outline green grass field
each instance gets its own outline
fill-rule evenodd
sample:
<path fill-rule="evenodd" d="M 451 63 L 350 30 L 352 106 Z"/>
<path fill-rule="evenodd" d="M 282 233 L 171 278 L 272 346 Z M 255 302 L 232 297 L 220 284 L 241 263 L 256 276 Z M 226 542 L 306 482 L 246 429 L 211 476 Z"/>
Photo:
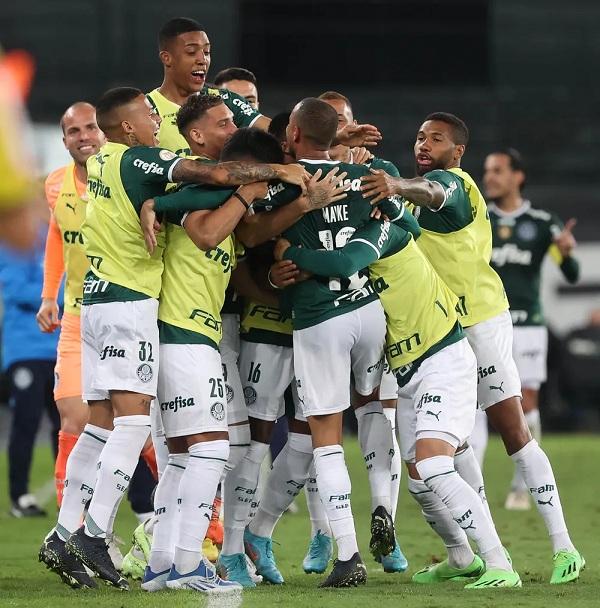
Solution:
<path fill-rule="evenodd" d="M 600 606 L 600 543 L 598 533 L 600 509 L 597 467 L 600 460 L 600 438 L 591 436 L 554 436 L 544 438 L 544 445 L 553 463 L 572 537 L 587 561 L 587 568 L 578 583 L 553 588 L 547 583 L 551 570 L 551 547 L 542 523 L 535 510 L 524 513 L 506 512 L 502 506 L 505 493 L 512 471 L 512 462 L 503 453 L 497 439 L 491 442 L 485 471 L 488 495 L 500 535 L 510 552 L 523 580 L 523 589 L 479 592 L 463 590 L 460 584 L 446 584 L 434 587 L 424 587 L 411 584 L 409 574 L 442 554 L 437 538 L 423 521 L 415 504 L 406 492 L 404 479 L 397 519 L 398 537 L 410 563 L 409 572 L 401 575 L 385 574 L 368 554 L 369 491 L 363 464 L 355 441 L 347 441 L 346 454 L 353 482 L 352 504 L 363 557 L 370 573 L 366 587 L 347 590 L 316 590 L 321 577 L 304 575 L 301 567 L 310 529 L 303 497 L 299 498 L 300 514 L 285 516 L 275 533 L 275 552 L 286 583 L 281 588 L 264 585 L 243 595 L 243 607 L 291 606 L 295 608 L 396 606 L 404 608 L 489 607 L 509 607 Z M 164 608 L 195 607 L 209 605 L 204 597 L 191 592 L 179 593 L 170 591 L 152 595 L 143 593 L 135 582 L 130 593 L 124 593 L 105 587 L 95 591 L 76 592 L 64 586 L 56 575 L 46 570 L 36 559 L 42 537 L 53 524 L 53 518 L 38 520 L 16 520 L 7 515 L 6 458 L 3 453 L 0 461 L 0 607 L 30 607 L 79 606 Z M 51 477 L 52 471 L 49 449 L 38 448 L 32 475 L 32 489 L 41 486 Z M 117 523 L 117 534 L 128 539 L 135 525 L 135 518 L 124 501 Z M 210 606 L 231 607 L 220 600 Z"/>

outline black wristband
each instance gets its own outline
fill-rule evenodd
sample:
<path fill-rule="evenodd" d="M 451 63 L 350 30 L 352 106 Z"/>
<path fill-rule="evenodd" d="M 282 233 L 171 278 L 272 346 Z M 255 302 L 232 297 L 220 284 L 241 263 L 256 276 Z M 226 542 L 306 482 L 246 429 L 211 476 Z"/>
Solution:
<path fill-rule="evenodd" d="M 250 204 L 248 204 L 242 196 L 236 191 L 237 192 L 233 192 L 232 196 L 236 197 L 244 206 L 248 211 L 250 208 Z"/>

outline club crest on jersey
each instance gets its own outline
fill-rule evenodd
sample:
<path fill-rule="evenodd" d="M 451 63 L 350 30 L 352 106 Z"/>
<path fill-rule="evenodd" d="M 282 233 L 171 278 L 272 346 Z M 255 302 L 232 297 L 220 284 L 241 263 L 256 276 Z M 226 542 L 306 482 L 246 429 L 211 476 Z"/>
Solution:
<path fill-rule="evenodd" d="M 517 225 L 516 229 L 516 233 L 519 238 L 524 241 L 530 241 L 534 240 L 537 235 L 537 226 L 532 222 L 524 222 Z"/>
<path fill-rule="evenodd" d="M 500 239 L 506 240 L 510 238 L 512 234 L 512 228 L 506 225 L 502 225 L 498 227 L 497 232 Z"/>
<path fill-rule="evenodd" d="M 222 402 L 216 402 L 211 406 L 210 411 L 211 415 L 218 421 L 222 421 L 225 419 L 226 411 Z"/>
<path fill-rule="evenodd" d="M 159 157 L 164 161 L 169 161 L 174 159 L 178 156 L 174 153 L 169 150 L 164 149 L 159 152 Z"/>
<path fill-rule="evenodd" d="M 256 401 L 257 395 L 256 391 L 253 387 L 249 386 L 246 386 L 243 391 L 244 393 L 245 402 L 247 406 L 254 404 Z"/>
<path fill-rule="evenodd" d="M 153 376 L 153 370 L 151 366 L 146 363 L 142 363 L 137 369 L 137 375 L 140 380 L 145 383 L 149 382 Z"/>
<path fill-rule="evenodd" d="M 226 391 L 226 397 L 227 403 L 231 403 L 234 397 L 234 393 L 233 389 L 230 385 L 226 383 L 225 385 Z"/>

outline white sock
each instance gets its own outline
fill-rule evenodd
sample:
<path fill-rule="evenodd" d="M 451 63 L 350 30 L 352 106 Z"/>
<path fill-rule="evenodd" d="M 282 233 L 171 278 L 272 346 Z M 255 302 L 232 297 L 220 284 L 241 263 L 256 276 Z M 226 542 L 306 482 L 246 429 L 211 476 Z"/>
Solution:
<path fill-rule="evenodd" d="M 225 500 L 227 507 L 224 524 L 224 540 L 222 550 L 223 555 L 230 555 L 244 552 L 243 533 L 248 522 L 250 509 L 256 493 L 261 465 L 269 449 L 269 445 L 255 441 L 251 441 L 247 452 L 237 467 L 227 475 L 226 483 L 231 484 L 232 492 L 231 498 Z"/>
<path fill-rule="evenodd" d="M 390 464 L 393 447 L 392 434 L 390 425 L 383 413 L 383 409 L 380 401 L 374 401 L 360 407 L 355 410 L 358 426 L 358 439 L 366 465 L 371 492 L 371 510 L 374 511 L 376 507 L 383 506 L 387 512 L 391 513 L 391 479 Z"/>
<path fill-rule="evenodd" d="M 165 468 L 166 468 L 169 456 L 169 452 L 160 414 L 160 407 L 156 399 L 151 402 L 150 412 L 151 430 L 151 437 L 156 457 L 158 476 L 159 480 Z"/>
<path fill-rule="evenodd" d="M 489 435 L 487 415 L 479 407 L 476 412 L 475 423 L 472 433 L 468 440 L 469 445 L 473 448 L 476 457 L 479 463 L 481 469 L 483 469 L 485 454 L 487 447 Z"/>
<path fill-rule="evenodd" d="M 222 484 L 226 478 L 228 474 L 238 466 L 246 454 L 250 445 L 250 432 L 249 423 L 244 424 L 228 426 L 230 448 L 229 457 L 224 470 Z M 227 502 L 227 490 L 224 488 L 224 502 Z"/>
<path fill-rule="evenodd" d="M 429 489 L 422 480 L 416 480 L 408 477 L 408 489 L 411 495 L 421 507 L 423 515 L 426 521 L 442 540 L 447 550 L 449 565 L 454 568 L 465 568 L 471 564 L 474 558 L 474 554 L 469 544 L 466 534 L 456 522 L 447 507 L 435 493 Z"/>
<path fill-rule="evenodd" d="M 82 515 L 87 501 L 91 499 L 96 482 L 97 466 L 98 460 L 111 431 L 90 424 L 86 424 L 67 460 L 63 498 L 58 517 L 56 529 L 62 540 L 66 541 L 71 533 L 75 531 L 80 524 Z"/>
<path fill-rule="evenodd" d="M 170 454 L 167 465 L 160 478 L 154 496 L 155 519 L 153 527 L 152 550 L 148 565 L 154 573 L 162 572 L 170 568 L 173 563 L 174 554 L 175 536 L 179 518 L 179 506 L 178 502 L 180 482 L 188 460 L 188 453 L 183 454 Z"/>
<path fill-rule="evenodd" d="M 331 530 L 325 509 L 321 500 L 319 489 L 317 483 L 314 459 L 309 471 L 309 475 L 305 487 L 305 495 L 311 523 L 311 538 L 319 532 L 330 537 L 332 536 Z"/>
<path fill-rule="evenodd" d="M 90 536 L 105 538 L 113 510 L 128 488 L 131 477 L 137 465 L 142 448 L 150 433 L 150 417 L 142 415 L 115 417 L 114 422 L 114 429 L 108 439 L 100 456 L 96 487 L 85 520 L 85 533 Z"/>
<path fill-rule="evenodd" d="M 383 413 L 391 425 L 392 435 L 393 454 L 391 458 L 390 472 L 391 474 L 391 487 L 390 491 L 391 507 L 391 511 L 392 519 L 395 520 L 398 501 L 400 488 L 402 468 L 402 462 L 399 445 L 396 434 L 396 417 L 397 412 L 396 408 L 383 408 Z"/>
<path fill-rule="evenodd" d="M 454 465 L 456 470 L 462 479 L 477 493 L 481 500 L 488 518 L 490 522 L 494 525 L 493 519 L 490 510 L 485 491 L 485 487 L 481 469 L 471 445 L 467 449 L 455 454 L 454 461 Z"/>
<path fill-rule="evenodd" d="M 267 537 L 272 537 L 274 529 L 279 519 L 293 501 L 305 484 L 308 477 L 313 458 L 312 437 L 308 435 L 290 432 L 286 443 L 274 462 L 265 488 L 264 497 L 256 514 L 249 525 L 250 531 L 258 536 Z"/>
<path fill-rule="evenodd" d="M 344 457 L 344 451 L 341 445 L 331 445 L 317 448 L 313 450 L 315 468 L 319 490 L 338 549 L 338 559 L 342 561 L 348 561 L 358 550 L 354 521 L 350 503 L 351 483 Z"/>
<path fill-rule="evenodd" d="M 539 409 L 535 409 L 524 414 L 529 429 L 532 436 L 539 444 L 541 440 L 541 423 Z M 520 473 L 517 467 L 515 467 L 513 478 L 511 482 L 511 491 L 528 491 L 528 487 L 523 477 Z"/>
<path fill-rule="evenodd" d="M 563 513 L 558 490 L 551 465 L 546 455 L 534 438 L 520 450 L 511 456 L 523 477 L 532 496 L 540 514 L 544 520 L 553 545 L 553 551 L 555 552 L 561 549 L 573 550 L 574 548 L 568 533 Z"/>
<path fill-rule="evenodd" d="M 454 468 L 454 459 L 449 456 L 437 456 L 427 458 L 415 464 L 424 484 L 435 493 L 448 508 L 454 519 L 465 532 L 477 545 L 480 553 L 488 568 L 498 568 L 504 570 L 512 571 L 495 528 L 489 520 L 478 495 L 458 474 Z"/>
<path fill-rule="evenodd" d="M 217 440 L 197 443 L 188 448 L 189 457 L 188 462 L 179 484 L 180 510 L 179 526 L 175 547 L 173 563 L 177 571 L 181 574 L 186 574 L 196 569 L 202 558 L 202 546 L 213 512 L 213 504 L 219 482 L 229 455 L 229 444 L 227 440 Z"/>

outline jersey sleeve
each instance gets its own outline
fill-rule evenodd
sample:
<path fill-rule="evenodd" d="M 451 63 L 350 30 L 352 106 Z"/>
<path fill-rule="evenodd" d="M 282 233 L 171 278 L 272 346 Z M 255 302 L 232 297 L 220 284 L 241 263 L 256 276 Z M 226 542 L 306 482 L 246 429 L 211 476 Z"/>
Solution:
<path fill-rule="evenodd" d="M 268 188 L 267 195 L 264 199 L 255 202 L 254 207 L 257 210 L 263 210 L 267 211 L 273 208 L 276 208 L 284 206 L 292 202 L 301 196 L 302 192 L 301 188 L 299 186 L 278 181 L 274 182 L 270 182 Z"/>
<path fill-rule="evenodd" d="M 173 169 L 182 159 L 171 151 L 163 148 L 144 146 L 137 146 L 127 150 L 123 155 L 121 162 L 121 172 L 123 176 L 123 181 L 130 181 L 135 183 L 158 184 L 166 184 L 173 181 L 172 176 Z"/>
<path fill-rule="evenodd" d="M 382 159 L 375 157 L 370 164 L 371 169 L 379 169 L 384 171 L 390 175 L 394 177 L 400 177 L 400 173 L 396 166 L 392 162 Z"/>
<path fill-rule="evenodd" d="M 228 189 L 204 187 L 194 185 L 190 185 L 154 198 L 156 212 L 189 212 L 199 210 L 212 210 L 217 208 L 226 202 L 236 189 Z"/>
<path fill-rule="evenodd" d="M 247 127 L 251 127 L 262 114 L 261 114 L 251 106 L 245 98 L 233 92 L 226 89 L 219 89 L 219 92 L 224 102 L 233 114 L 233 119 L 235 124 L 238 128 Z"/>
<path fill-rule="evenodd" d="M 41 296 L 43 298 L 57 299 L 64 272 L 63 244 L 60 230 L 53 213 L 50 220 L 46 242 L 43 269 L 43 284 Z"/>
<path fill-rule="evenodd" d="M 421 229 L 416 218 L 414 216 L 402 202 L 403 206 L 403 212 L 399 218 L 395 222 L 396 225 L 412 235 L 415 240 L 418 239 L 421 234 Z"/>
<path fill-rule="evenodd" d="M 64 178 L 66 167 L 61 167 L 61 168 L 49 174 L 44 183 L 45 194 L 50 209 L 53 210 L 60 192 L 61 186 Z"/>
<path fill-rule="evenodd" d="M 441 206 L 437 210 L 430 209 L 431 211 L 438 212 L 444 209 L 448 210 L 470 205 L 470 202 L 462 181 L 458 176 L 451 172 L 443 170 L 435 170 L 425 174 L 423 177 L 431 181 L 439 183 L 444 188 L 444 200 Z"/>

